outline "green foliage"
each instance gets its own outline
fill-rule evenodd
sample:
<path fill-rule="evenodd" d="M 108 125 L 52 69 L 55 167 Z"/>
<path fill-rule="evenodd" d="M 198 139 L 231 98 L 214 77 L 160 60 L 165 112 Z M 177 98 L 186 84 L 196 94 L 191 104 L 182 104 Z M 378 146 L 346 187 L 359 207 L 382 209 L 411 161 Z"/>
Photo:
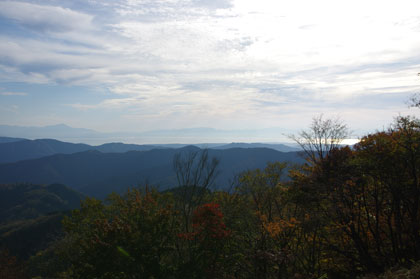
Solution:
<path fill-rule="evenodd" d="M 80 201 L 83 199 L 83 195 L 63 185 L 59 184 L 44 185 L 28 184 L 20 183 L 22 184 L 12 184 L 0 185 L 0 224 L 18 220 L 33 219 L 47 214 L 53 212 L 69 210 L 76 208 L 80 205 Z"/>
<path fill-rule="evenodd" d="M 173 240 L 176 235 L 176 224 L 170 204 L 155 192 L 147 192 L 143 195 L 138 191 L 130 191 L 123 197 L 112 195 L 107 204 L 94 199 L 88 199 L 83 202 L 80 210 L 74 211 L 71 217 L 65 219 L 64 224 L 71 246 L 65 251 L 65 256 L 72 265 L 71 268 L 74 278 L 132 278 L 137 275 L 146 278 L 167 278 L 174 273 L 173 261 L 175 257 L 176 248 Z"/>
<path fill-rule="evenodd" d="M 26 259 L 30 256 L 41 250 L 46 249 L 51 242 L 62 235 L 62 229 L 61 222 L 66 210 L 74 209 L 78 207 L 83 196 L 63 185 L 58 184 L 46 185 L 25 184 L 18 184 L 0 185 L 0 247 L 8 249 L 12 255 L 17 256 L 22 260 Z"/>

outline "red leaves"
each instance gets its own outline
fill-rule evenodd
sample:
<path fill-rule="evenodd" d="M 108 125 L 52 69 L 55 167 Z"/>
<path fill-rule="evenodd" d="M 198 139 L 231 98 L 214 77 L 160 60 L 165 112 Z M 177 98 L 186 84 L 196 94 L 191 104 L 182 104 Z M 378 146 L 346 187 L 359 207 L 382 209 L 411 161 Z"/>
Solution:
<path fill-rule="evenodd" d="M 216 239 L 223 239 L 230 235 L 230 231 L 226 229 L 226 226 L 223 221 L 223 214 L 219 208 L 219 204 L 212 203 L 208 203 L 203 205 L 195 210 L 193 217 L 193 227 L 199 235 L 205 235 L 211 238 Z"/>
<path fill-rule="evenodd" d="M 188 233 L 182 233 L 178 234 L 179 238 L 187 240 L 192 240 L 197 237 L 200 241 L 209 240 L 217 240 L 224 239 L 230 235 L 230 231 L 226 227 L 223 221 L 223 214 L 219 208 L 219 204 L 212 203 L 208 203 L 203 205 L 199 207 L 194 211 L 192 220 L 193 224 L 192 225 L 194 232 Z"/>

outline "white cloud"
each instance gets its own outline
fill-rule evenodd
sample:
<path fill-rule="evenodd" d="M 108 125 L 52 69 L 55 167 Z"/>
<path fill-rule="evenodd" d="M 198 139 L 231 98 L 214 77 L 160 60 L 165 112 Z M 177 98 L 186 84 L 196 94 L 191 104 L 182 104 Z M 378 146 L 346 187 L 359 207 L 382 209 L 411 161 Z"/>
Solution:
<path fill-rule="evenodd" d="M 92 16 L 65 8 L 55 6 L 41 5 L 23 2 L 3 1 L 5 2 L 0 2 L 0 16 L 6 17 L 16 21 L 31 29 L 40 30 L 38 31 L 65 32 L 81 29 L 87 29 L 91 28 Z"/>
<path fill-rule="evenodd" d="M 41 35 L 28 37 L 6 34 L 0 35 L 0 80 L 52 83 L 107 88 L 111 95 L 96 103 L 81 101 L 70 106 L 85 111 L 102 110 L 122 111 L 124 118 L 134 122 L 149 119 L 148 126 L 167 125 L 217 125 L 245 127 L 249 125 L 269 127 L 279 125 L 290 125 L 290 120 L 278 121 L 279 117 L 287 118 L 291 117 L 308 118 L 322 110 L 333 112 L 340 111 L 349 116 L 367 96 L 404 95 L 420 90 L 420 83 L 416 75 L 420 66 L 420 18 L 416 13 L 420 5 L 414 1 L 399 3 L 384 1 L 354 1 L 346 3 L 334 1 L 229 1 L 187 0 L 151 1 L 88 2 L 101 7 L 94 15 L 95 9 L 80 10 L 21 2 L 0 2 L 0 15 L 33 30 L 43 31 Z M 362 113 L 377 121 L 375 104 L 369 98 L 370 106 Z M 395 105 L 383 101 L 384 113 L 395 112 Z M 106 9 L 106 16 L 100 12 Z"/>

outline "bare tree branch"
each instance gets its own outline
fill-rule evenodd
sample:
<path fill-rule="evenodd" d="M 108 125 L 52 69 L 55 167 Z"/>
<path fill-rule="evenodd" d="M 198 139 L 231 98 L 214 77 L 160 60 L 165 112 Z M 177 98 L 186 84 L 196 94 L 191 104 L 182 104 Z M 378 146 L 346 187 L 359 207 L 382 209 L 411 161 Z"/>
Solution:
<path fill-rule="evenodd" d="M 193 151 L 188 152 L 178 153 L 174 156 L 173 163 L 173 167 L 176 174 L 179 190 L 181 196 L 179 201 L 185 224 L 185 228 L 188 233 L 189 229 L 189 222 L 193 211 L 197 206 L 201 204 L 205 194 L 213 185 L 218 173 L 219 160 L 216 158 L 210 158 L 207 149 L 203 150 Z"/>
<path fill-rule="evenodd" d="M 407 103 L 408 103 L 409 107 L 415 107 L 420 108 L 420 93 L 416 93 L 412 95 L 409 99 Z M 416 74 L 419 76 L 420 76 L 420 73 Z"/>
<path fill-rule="evenodd" d="M 296 135 L 290 135 L 289 138 L 296 142 L 301 147 L 310 163 L 314 163 L 325 158 L 331 150 L 338 147 L 341 142 L 350 135 L 350 131 L 345 123 L 337 117 L 336 118 L 324 119 L 322 113 L 312 119 L 312 123 L 308 130 L 302 131 Z"/>

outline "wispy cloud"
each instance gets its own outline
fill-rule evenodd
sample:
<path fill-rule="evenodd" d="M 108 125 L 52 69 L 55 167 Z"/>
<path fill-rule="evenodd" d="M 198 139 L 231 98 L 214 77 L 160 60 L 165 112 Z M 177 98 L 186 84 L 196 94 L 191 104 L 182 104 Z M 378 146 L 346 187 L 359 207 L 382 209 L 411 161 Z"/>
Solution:
<path fill-rule="evenodd" d="M 396 102 L 401 101 L 411 93 L 420 91 L 420 83 L 416 75 L 420 66 L 420 17 L 416 14 L 420 6 L 417 1 L 408 1 L 403 5 L 399 3 L 354 1 L 350 3 L 300 1 L 290 2 L 282 1 L 172 0 L 168 1 L 152 0 L 89 1 L 49 2 L 35 0 L 30 2 L 0 1 L 0 18 L 17 32 L 0 32 L 0 82 L 19 82 L 51 84 L 62 86 L 84 86 L 93 90 L 99 88 L 108 93 L 99 97 L 93 93 L 73 102 L 66 99 L 67 107 L 86 112 L 111 113 L 122 122 L 152 126 L 163 125 L 197 125 L 200 121 L 209 125 L 242 125 L 269 126 L 285 124 L 277 119 L 287 117 L 306 118 L 321 111 L 344 113 L 350 120 L 359 118 L 351 113 L 360 108 L 361 103 L 371 119 L 377 119 L 373 114 L 378 111 L 374 98 L 380 98 L 383 111 L 394 112 Z"/>
<path fill-rule="evenodd" d="M 87 14 L 56 6 L 41 5 L 24 2 L 9 1 L 0 2 L 0 15 L 18 22 L 27 28 L 42 32 L 69 32 L 74 30 L 87 29 L 91 27 L 93 16 Z"/>
<path fill-rule="evenodd" d="M 28 93 L 22 92 L 1 92 L 0 90 L 0 95 L 5 96 L 26 96 L 27 94 Z"/>

